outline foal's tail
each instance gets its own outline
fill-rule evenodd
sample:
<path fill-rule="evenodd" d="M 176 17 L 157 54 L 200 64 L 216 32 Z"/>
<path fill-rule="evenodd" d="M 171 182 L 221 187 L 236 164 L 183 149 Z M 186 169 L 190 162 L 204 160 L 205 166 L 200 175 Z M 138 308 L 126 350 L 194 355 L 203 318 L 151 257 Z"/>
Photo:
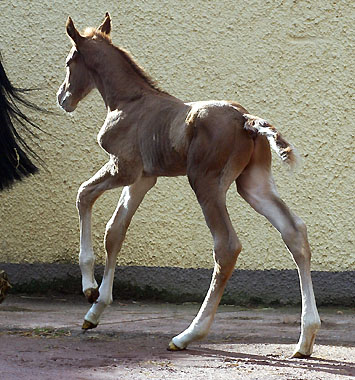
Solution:
<path fill-rule="evenodd" d="M 296 167 L 299 162 L 299 157 L 293 146 L 284 139 L 281 134 L 277 131 L 275 127 L 270 124 L 265 120 L 255 116 L 244 113 L 243 116 L 245 120 L 244 129 L 248 130 L 255 133 L 266 136 L 269 142 L 271 147 L 277 154 L 281 159 L 285 163 L 289 164 L 292 169 Z"/>

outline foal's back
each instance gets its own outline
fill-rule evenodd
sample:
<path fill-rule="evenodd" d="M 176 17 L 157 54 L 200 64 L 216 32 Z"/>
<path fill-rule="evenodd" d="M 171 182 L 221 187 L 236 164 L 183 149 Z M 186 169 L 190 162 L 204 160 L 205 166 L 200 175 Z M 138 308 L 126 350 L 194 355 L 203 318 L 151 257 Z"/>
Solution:
<path fill-rule="evenodd" d="M 228 102 L 211 101 L 184 103 L 173 97 L 159 94 L 146 99 L 144 106 L 140 110 L 138 129 L 138 142 L 143 163 L 145 174 L 156 176 L 174 176 L 186 174 L 187 168 L 192 168 L 197 165 L 207 171 L 221 172 L 225 165 L 229 165 L 228 170 L 234 173 L 240 172 L 240 166 L 244 167 L 250 158 L 252 147 L 252 142 L 250 136 L 243 127 L 245 121 L 240 110 Z M 194 152 L 197 148 L 198 152 Z"/>

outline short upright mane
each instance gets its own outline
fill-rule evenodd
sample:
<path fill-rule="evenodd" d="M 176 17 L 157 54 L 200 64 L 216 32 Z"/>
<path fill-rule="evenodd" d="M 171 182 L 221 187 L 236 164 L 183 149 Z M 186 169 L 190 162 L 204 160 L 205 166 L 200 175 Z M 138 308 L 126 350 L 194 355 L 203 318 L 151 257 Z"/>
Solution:
<path fill-rule="evenodd" d="M 148 74 L 146 72 L 142 67 L 135 62 L 132 56 L 129 51 L 128 51 L 123 48 L 115 46 L 108 35 L 94 28 L 86 28 L 83 34 L 84 36 L 90 38 L 94 38 L 106 41 L 108 43 L 113 47 L 119 51 L 121 55 L 134 71 L 137 74 L 151 87 L 159 92 L 168 94 L 160 88 L 155 80 Z"/>
<path fill-rule="evenodd" d="M 145 71 L 142 67 L 135 62 L 132 56 L 128 51 L 123 48 L 118 47 L 114 47 L 119 50 L 121 54 L 126 60 L 130 65 L 135 72 L 143 79 L 154 89 L 160 92 L 165 93 L 158 85 L 156 81 L 148 74 Z"/>

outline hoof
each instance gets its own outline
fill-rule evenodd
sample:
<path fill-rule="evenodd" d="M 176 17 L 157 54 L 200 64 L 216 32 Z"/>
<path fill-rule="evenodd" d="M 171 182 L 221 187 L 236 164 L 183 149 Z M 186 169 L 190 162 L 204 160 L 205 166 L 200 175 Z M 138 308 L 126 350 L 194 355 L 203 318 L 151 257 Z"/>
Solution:
<path fill-rule="evenodd" d="M 169 345 L 167 349 L 169 351 L 181 351 L 187 349 L 185 348 L 181 348 L 177 346 L 172 342 L 174 341 L 170 341 Z"/>
<path fill-rule="evenodd" d="M 293 353 L 291 357 L 292 358 L 297 358 L 301 359 L 308 358 L 312 355 L 308 354 L 308 355 L 300 353 L 301 352 L 297 351 Z"/>
<path fill-rule="evenodd" d="M 93 329 L 97 327 L 99 325 L 97 324 L 93 324 L 92 322 L 85 320 L 84 321 L 84 322 L 82 326 L 82 329 L 86 331 L 90 329 Z"/>
<path fill-rule="evenodd" d="M 96 302 L 99 296 L 99 292 L 98 288 L 89 288 L 84 291 L 84 294 L 89 303 L 92 304 Z"/>
<path fill-rule="evenodd" d="M 0 270 L 0 303 L 2 303 L 6 296 L 10 288 L 12 287 L 8 280 L 8 275 L 2 270 Z"/>

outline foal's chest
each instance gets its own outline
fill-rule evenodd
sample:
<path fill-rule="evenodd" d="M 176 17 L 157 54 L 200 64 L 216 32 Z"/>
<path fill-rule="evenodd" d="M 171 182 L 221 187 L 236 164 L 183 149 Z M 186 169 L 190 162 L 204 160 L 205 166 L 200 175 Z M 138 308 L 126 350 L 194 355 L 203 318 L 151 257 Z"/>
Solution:
<path fill-rule="evenodd" d="M 97 138 L 98 144 L 107 152 L 111 154 L 118 155 L 123 147 L 134 145 L 135 136 L 133 132 L 134 126 L 128 122 L 127 115 L 121 110 L 115 110 L 108 113 L 104 123 L 99 132 Z"/>

